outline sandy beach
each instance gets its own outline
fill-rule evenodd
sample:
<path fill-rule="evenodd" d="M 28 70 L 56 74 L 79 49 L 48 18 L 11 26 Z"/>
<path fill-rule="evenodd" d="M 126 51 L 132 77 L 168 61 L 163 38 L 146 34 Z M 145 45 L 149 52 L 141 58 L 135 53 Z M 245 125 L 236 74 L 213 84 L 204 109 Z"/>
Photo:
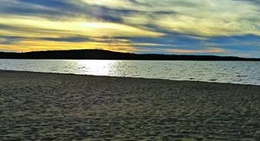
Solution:
<path fill-rule="evenodd" d="M 236 141 L 260 141 L 260 86 L 208 83 L 148 79 L 126 78 L 104 77 L 56 74 L 38 73 L 22 72 L 0 71 L 0 141 L 15 140 L 56 140 L 115 141 L 134 141 L 138 140 L 147 141 L 213 141 L 218 140 L 225 141 L 229 140 Z"/>

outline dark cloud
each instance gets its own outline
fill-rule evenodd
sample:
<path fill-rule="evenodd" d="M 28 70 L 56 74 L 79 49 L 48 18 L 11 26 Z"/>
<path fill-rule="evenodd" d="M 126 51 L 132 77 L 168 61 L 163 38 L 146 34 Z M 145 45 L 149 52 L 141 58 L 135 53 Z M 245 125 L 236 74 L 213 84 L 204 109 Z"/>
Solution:
<path fill-rule="evenodd" d="M 65 0 L 18 0 L 19 2 L 32 4 L 37 5 L 48 7 L 52 7 L 56 8 L 59 7 L 70 8 L 72 5 Z"/>
<path fill-rule="evenodd" d="M 22 40 L 23 38 L 22 37 L 12 36 L 0 36 L 0 40 L 1 38 L 0 43 L 0 44 L 7 45 L 8 45 L 14 44 Z"/>
<path fill-rule="evenodd" d="M 154 11 L 156 12 L 152 12 L 152 14 L 163 15 L 173 15 L 178 13 L 174 11 Z"/>
<path fill-rule="evenodd" d="M 256 4 L 260 4 L 260 0 L 232 0 L 234 1 L 238 1 L 247 2 L 251 2 Z"/>
<path fill-rule="evenodd" d="M 136 0 L 128 0 L 130 2 L 139 4 L 137 3 L 140 3 Z"/>
<path fill-rule="evenodd" d="M 59 38 L 36 38 L 38 39 L 51 41 L 64 42 L 86 42 L 90 40 L 91 39 L 89 39 L 85 37 L 63 37 Z"/>
<path fill-rule="evenodd" d="M 17 15 L 32 16 L 43 17 L 53 19 L 58 19 L 65 16 L 71 16 L 77 14 L 77 10 L 78 11 L 76 6 L 64 0 L 65 1 L 57 0 L 14 0 L 11 2 L 5 1 L 1 2 L 0 9 L 0 13 L 6 15 Z"/>
<path fill-rule="evenodd" d="M 21 7 L 9 7 L 11 8 L 6 7 L 5 8 L 1 8 L 0 12 L 3 13 L 15 15 L 22 15 L 29 16 L 27 15 L 34 16 L 42 17 L 53 18 L 58 18 L 62 15 L 64 15 L 64 13 L 59 11 L 48 10 L 44 9 L 37 9 Z"/>
<path fill-rule="evenodd" d="M 121 23 L 122 21 L 122 17 L 124 16 L 138 12 L 138 11 L 131 10 L 127 10 L 113 9 L 102 6 L 94 6 L 89 9 L 91 9 L 88 14 L 96 18 L 97 19 L 107 21 L 118 23 Z"/>
<path fill-rule="evenodd" d="M 0 39 L 3 41 L 0 41 L 0 44 L 6 44 L 11 45 L 9 44 L 14 44 L 22 40 L 45 40 L 49 41 L 64 42 L 85 42 L 90 41 L 90 39 L 85 37 L 76 37 L 78 36 L 72 37 L 68 37 L 52 38 L 30 38 L 15 36 L 0 36 Z"/>

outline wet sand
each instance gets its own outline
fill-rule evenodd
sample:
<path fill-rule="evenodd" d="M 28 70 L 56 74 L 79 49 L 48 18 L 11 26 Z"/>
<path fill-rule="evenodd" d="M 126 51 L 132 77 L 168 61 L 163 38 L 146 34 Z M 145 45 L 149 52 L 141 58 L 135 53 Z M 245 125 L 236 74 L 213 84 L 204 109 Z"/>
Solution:
<path fill-rule="evenodd" d="M 126 78 L 104 77 L 39 73 L 0 71 L 0 140 L 70 140 L 103 141 L 133 141 L 137 140 L 148 141 L 209 141 L 213 140 L 254 141 L 260 141 L 260 86 L 208 83 L 148 79 Z"/>

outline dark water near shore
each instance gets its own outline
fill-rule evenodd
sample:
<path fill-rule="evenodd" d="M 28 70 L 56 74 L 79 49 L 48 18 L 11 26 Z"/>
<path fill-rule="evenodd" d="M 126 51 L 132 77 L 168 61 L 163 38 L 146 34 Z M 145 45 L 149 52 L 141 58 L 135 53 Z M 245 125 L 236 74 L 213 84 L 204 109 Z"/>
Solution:
<path fill-rule="evenodd" d="M 238 61 L 235 62 L 231 61 L 143 61 L 109 60 L 10 60 L 2 59 L 0 62 L 0 70 L 12 70 L 40 72 L 64 73 L 83 74 L 90 75 L 109 76 L 130 77 L 153 78 L 176 80 L 203 81 L 210 82 L 230 83 L 260 85 L 260 62 Z"/>

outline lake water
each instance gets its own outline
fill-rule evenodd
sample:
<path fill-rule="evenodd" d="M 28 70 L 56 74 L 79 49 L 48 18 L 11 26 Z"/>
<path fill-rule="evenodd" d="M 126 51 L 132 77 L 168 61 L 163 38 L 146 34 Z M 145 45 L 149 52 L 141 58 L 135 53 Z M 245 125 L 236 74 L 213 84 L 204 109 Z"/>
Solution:
<path fill-rule="evenodd" d="M 139 61 L 117 60 L 14 60 L 0 59 L 0 70 L 14 70 L 25 71 L 40 72 L 63 73 L 82 74 L 87 75 L 110 76 L 129 77 L 150 78 L 154 78 L 176 80 L 203 81 L 210 82 L 230 83 L 247 84 L 260 85 L 260 62 L 254 62 L 240 61 L 236 62 L 230 61 Z"/>

